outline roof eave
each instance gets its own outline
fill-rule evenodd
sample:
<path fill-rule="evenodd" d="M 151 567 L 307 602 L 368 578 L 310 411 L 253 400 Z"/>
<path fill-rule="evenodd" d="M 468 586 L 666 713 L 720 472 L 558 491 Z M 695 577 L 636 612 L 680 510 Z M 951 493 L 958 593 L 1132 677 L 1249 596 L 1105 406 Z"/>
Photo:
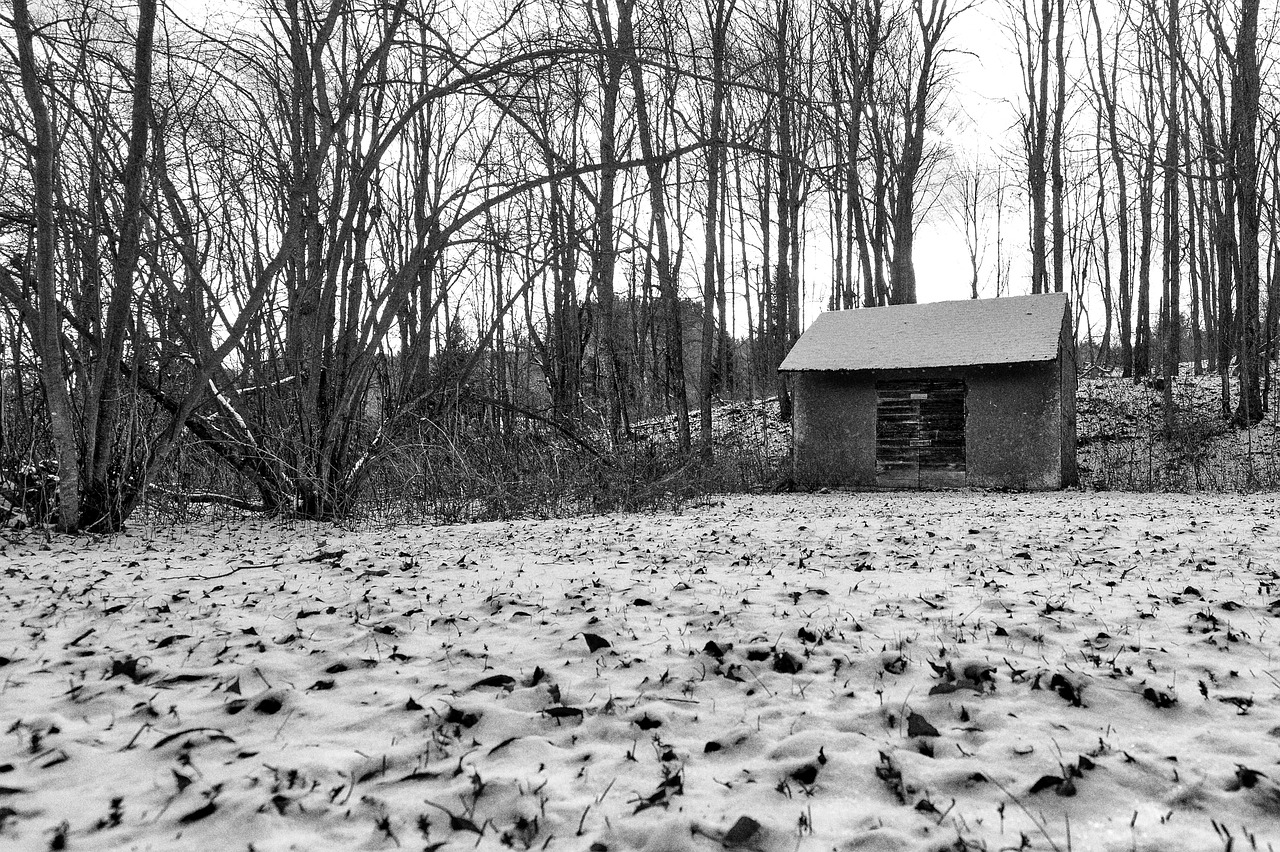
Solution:
<path fill-rule="evenodd" d="M 850 367 L 787 367 L 781 364 L 776 372 L 783 373 L 819 372 L 864 373 L 906 370 L 961 369 L 984 367 L 1011 366 L 1049 363 L 1057 360 L 1057 355 L 1044 357 L 1024 359 L 1015 361 L 966 362 L 950 364 L 916 365 Z"/>

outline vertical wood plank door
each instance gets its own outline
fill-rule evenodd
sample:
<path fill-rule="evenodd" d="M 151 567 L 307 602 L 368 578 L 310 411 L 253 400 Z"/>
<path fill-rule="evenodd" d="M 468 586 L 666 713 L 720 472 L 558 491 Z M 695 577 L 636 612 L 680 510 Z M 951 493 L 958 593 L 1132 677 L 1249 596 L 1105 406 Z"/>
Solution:
<path fill-rule="evenodd" d="M 963 380 L 908 380 L 877 382 L 876 485 L 887 488 L 938 488 L 963 486 L 966 480 L 965 429 L 965 388 Z"/>

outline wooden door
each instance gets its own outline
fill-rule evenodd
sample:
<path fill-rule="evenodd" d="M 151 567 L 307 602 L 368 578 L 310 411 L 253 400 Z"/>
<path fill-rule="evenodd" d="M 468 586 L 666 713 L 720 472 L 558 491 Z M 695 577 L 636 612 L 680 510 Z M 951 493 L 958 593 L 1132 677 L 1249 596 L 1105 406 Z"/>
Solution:
<path fill-rule="evenodd" d="M 927 488 L 957 487 L 965 485 L 965 389 L 963 380 L 908 380 L 877 382 L 876 485 L 889 488 Z"/>

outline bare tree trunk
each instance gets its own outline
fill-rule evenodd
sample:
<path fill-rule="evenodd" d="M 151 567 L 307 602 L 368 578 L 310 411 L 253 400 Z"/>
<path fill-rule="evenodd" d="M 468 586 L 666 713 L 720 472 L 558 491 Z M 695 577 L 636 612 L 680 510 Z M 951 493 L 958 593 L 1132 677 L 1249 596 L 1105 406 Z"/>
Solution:
<path fill-rule="evenodd" d="M 669 239 L 666 191 L 662 163 L 655 151 L 653 126 L 650 115 L 642 68 L 635 46 L 631 15 L 621 15 L 619 22 L 619 45 L 629 61 L 641 150 L 648 179 L 650 207 L 658 251 L 656 260 L 659 286 L 666 316 L 668 375 L 671 385 L 670 395 L 674 396 L 678 444 L 681 451 L 687 453 L 691 447 L 689 408 L 684 372 L 683 351 L 684 343 L 677 282 L 673 268 Z"/>
<path fill-rule="evenodd" d="M 121 490 L 138 485 L 120 480 L 138 475 L 136 471 L 124 470 L 116 443 L 123 401 L 118 366 L 124 355 L 125 340 L 132 320 L 131 302 L 135 293 L 143 222 L 143 192 L 145 157 L 148 151 L 153 44 L 156 10 L 156 0 L 139 0 L 138 30 L 135 43 L 134 72 L 128 152 L 123 175 L 123 194 L 119 237 L 113 267 L 113 287 L 103 332 L 98 373 L 85 404 L 86 432 L 85 475 L 79 527 L 108 533 L 122 527 L 121 504 L 126 497 Z"/>
<path fill-rule="evenodd" d="M 712 87 L 710 126 L 710 143 L 706 152 L 707 174 L 707 194 L 704 219 L 703 318 L 701 342 L 700 399 L 700 442 L 703 456 L 709 460 L 712 455 L 712 383 L 715 354 L 716 330 L 715 322 L 718 230 L 721 199 L 721 168 L 723 156 L 723 111 L 725 94 L 724 73 L 728 22 L 734 10 L 735 0 L 715 0 L 706 4 L 712 43 Z"/>
<path fill-rule="evenodd" d="M 31 112 L 35 136 L 32 147 L 35 232 L 34 280 L 37 312 L 27 317 L 33 345 L 36 350 L 50 418 L 51 435 L 58 459 L 58 530 L 75 531 L 79 522 L 81 490 L 78 445 L 70 397 L 63 374 L 62 355 L 62 317 L 55 274 L 56 228 L 55 191 L 56 181 L 56 137 L 41 85 L 34 49 L 34 30 L 26 0 L 12 0 L 14 29 L 22 88 L 28 108 Z"/>
<path fill-rule="evenodd" d="M 1023 120 L 1023 142 L 1027 157 L 1027 185 L 1030 204 L 1029 238 L 1031 254 L 1031 287 L 1034 294 L 1046 292 L 1048 284 L 1048 253 L 1046 244 L 1048 177 L 1046 160 L 1048 143 L 1049 85 L 1051 57 L 1050 49 L 1054 19 L 1054 0 L 1041 0 L 1039 7 L 1039 33 L 1035 32 L 1033 19 L 1026 0 L 1022 0 L 1021 15 L 1021 53 L 1024 93 L 1027 98 L 1028 113 Z"/>
<path fill-rule="evenodd" d="M 1134 347 L 1133 375 L 1136 380 L 1149 376 L 1151 360 L 1150 294 L 1151 290 L 1151 257 L 1154 238 L 1155 152 L 1156 139 L 1153 135 L 1143 156 L 1143 161 L 1138 176 L 1139 235 L 1138 258 L 1138 286 L 1136 312 L 1136 329 Z"/>
<path fill-rule="evenodd" d="M 1193 374 L 1197 376 L 1202 375 L 1205 350 L 1202 318 L 1203 282 L 1198 264 L 1200 256 L 1199 244 L 1202 218 L 1192 173 L 1188 167 L 1184 175 L 1187 213 L 1186 231 L 1188 240 L 1186 256 L 1191 305 L 1190 314 L 1192 341 Z M 1190 126 L 1180 133 L 1183 159 L 1187 163 L 1191 163 Z"/>
<path fill-rule="evenodd" d="M 1163 393 L 1165 434 L 1171 438 L 1176 424 L 1173 402 L 1173 381 L 1179 370 L 1181 335 L 1181 234 L 1183 229 L 1179 194 L 1181 176 L 1179 171 L 1181 106 L 1179 91 L 1181 49 L 1180 38 L 1181 23 L 1178 0 L 1168 0 L 1166 28 L 1166 58 L 1167 80 L 1165 84 L 1166 144 L 1163 166 L 1164 197 L 1163 267 L 1165 320 L 1164 324 L 1165 344 L 1163 363 L 1164 388 Z"/>
<path fill-rule="evenodd" d="M 1065 237 L 1064 208 L 1065 180 L 1063 170 L 1064 122 L 1066 102 L 1065 11 L 1065 0 L 1056 0 L 1054 66 L 1056 70 L 1055 101 L 1052 135 L 1050 140 L 1052 195 L 1052 259 L 1054 292 L 1064 292 L 1064 241 Z"/>
<path fill-rule="evenodd" d="M 600 171 L 597 205 L 597 222 L 593 270 L 600 316 L 600 332 L 604 363 L 606 392 L 607 424 L 612 440 L 616 442 L 620 434 L 625 406 L 624 390 L 619 375 L 619 358 L 614 301 L 614 285 L 616 262 L 615 212 L 617 174 L 617 112 L 625 59 L 613 29 L 608 2 L 596 0 L 596 12 L 600 39 L 607 56 L 603 63 L 603 96 L 600 137 Z M 629 0 L 621 0 L 619 16 L 630 19 L 633 3 Z"/>
<path fill-rule="evenodd" d="M 1089 11 L 1094 24 L 1099 94 L 1107 130 L 1107 141 L 1117 186 L 1116 231 L 1119 264 L 1117 286 L 1117 305 L 1120 346 L 1119 358 L 1124 377 L 1133 375 L 1133 342 L 1132 337 L 1133 305 L 1130 236 L 1131 231 L 1127 172 L 1120 140 L 1116 88 L 1117 72 L 1116 51 L 1112 52 L 1112 66 L 1107 68 L 1104 57 L 1104 40 L 1096 0 L 1090 0 Z"/>
<path fill-rule="evenodd" d="M 1241 0 L 1231 104 L 1231 133 L 1239 235 L 1239 277 L 1238 287 L 1240 392 L 1234 419 L 1238 425 L 1250 425 L 1263 419 L 1263 406 L 1260 389 L 1261 357 L 1259 311 L 1259 240 L 1258 167 L 1256 141 L 1260 95 L 1260 69 L 1257 51 L 1257 34 L 1260 0 Z"/>

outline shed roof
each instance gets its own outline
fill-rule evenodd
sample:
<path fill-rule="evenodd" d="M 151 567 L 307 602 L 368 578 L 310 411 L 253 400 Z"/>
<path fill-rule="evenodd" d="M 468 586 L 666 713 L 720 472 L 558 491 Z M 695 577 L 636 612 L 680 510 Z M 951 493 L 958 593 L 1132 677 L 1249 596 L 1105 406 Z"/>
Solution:
<path fill-rule="evenodd" d="M 1066 294 L 1056 293 L 992 299 L 954 301 L 825 312 L 804 332 L 780 366 L 780 371 L 853 371 L 1006 364 L 1050 361 L 1057 357 L 1061 327 L 1068 304 Z"/>

